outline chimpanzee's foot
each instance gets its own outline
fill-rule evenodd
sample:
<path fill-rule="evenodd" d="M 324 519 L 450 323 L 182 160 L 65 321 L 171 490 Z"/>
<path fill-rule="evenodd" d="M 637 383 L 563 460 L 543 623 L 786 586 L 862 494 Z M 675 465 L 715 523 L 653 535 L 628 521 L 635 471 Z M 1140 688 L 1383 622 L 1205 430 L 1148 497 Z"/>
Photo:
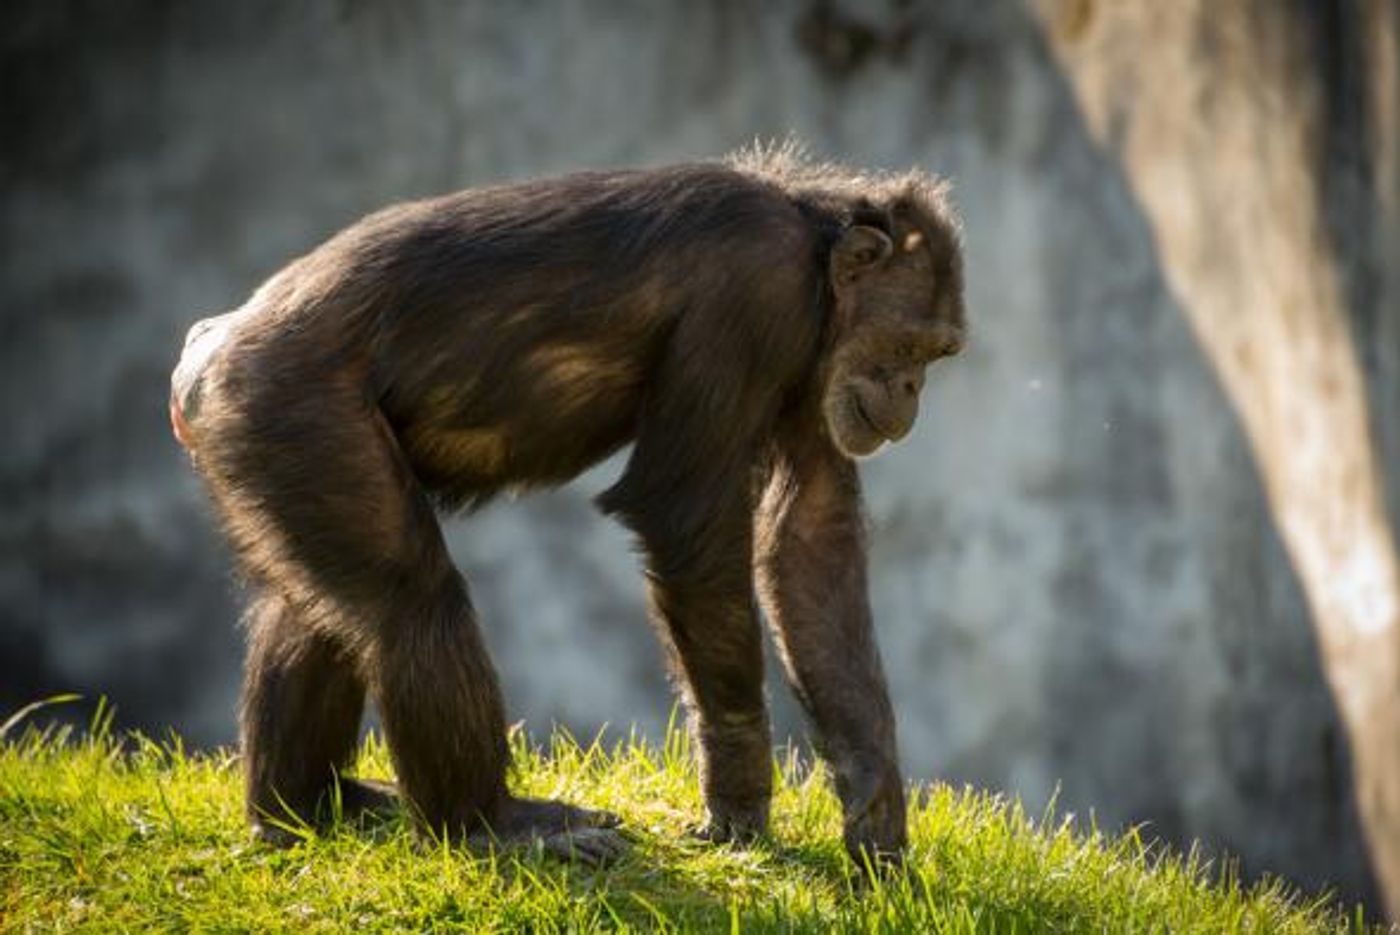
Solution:
<path fill-rule="evenodd" d="M 387 781 L 339 777 L 339 788 L 342 820 L 352 821 L 365 816 L 388 817 L 401 810 L 401 801 L 395 785 Z"/>
<path fill-rule="evenodd" d="M 267 814 L 258 814 L 251 822 L 253 839 L 277 847 L 290 847 L 301 841 L 309 830 L 324 830 L 334 821 L 336 812 L 332 805 L 336 790 L 329 787 L 318 796 L 313 807 L 289 809 L 279 801 L 278 807 Z M 377 780 L 338 777 L 339 816 L 342 821 L 354 822 L 366 817 L 390 817 L 402 807 L 394 784 Z"/>
<path fill-rule="evenodd" d="M 563 858 L 577 860 L 592 865 L 603 865 L 618 858 L 627 847 L 627 841 L 619 829 L 620 819 L 611 813 L 582 808 L 555 801 L 518 798 L 509 798 L 498 810 L 489 827 L 474 833 L 468 839 L 469 843 L 480 846 L 496 843 L 505 845 L 539 843 L 545 851 Z"/>

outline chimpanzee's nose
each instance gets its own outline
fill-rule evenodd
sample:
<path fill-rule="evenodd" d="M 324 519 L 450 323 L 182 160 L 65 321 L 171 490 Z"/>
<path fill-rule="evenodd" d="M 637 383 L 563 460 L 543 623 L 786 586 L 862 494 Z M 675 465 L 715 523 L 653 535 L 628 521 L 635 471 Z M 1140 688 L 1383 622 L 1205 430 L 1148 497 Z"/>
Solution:
<path fill-rule="evenodd" d="M 905 371 L 897 375 L 893 381 L 893 388 L 896 394 L 906 397 L 917 396 L 921 390 L 924 382 L 924 373 L 922 369 Z"/>

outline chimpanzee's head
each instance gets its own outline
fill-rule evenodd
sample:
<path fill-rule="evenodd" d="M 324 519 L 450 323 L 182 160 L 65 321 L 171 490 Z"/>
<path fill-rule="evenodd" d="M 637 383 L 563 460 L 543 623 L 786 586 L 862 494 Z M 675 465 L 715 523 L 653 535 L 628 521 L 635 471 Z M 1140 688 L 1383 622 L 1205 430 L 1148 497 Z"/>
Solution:
<path fill-rule="evenodd" d="M 965 342 L 961 249 L 957 226 L 939 192 L 910 187 L 892 196 L 888 205 L 869 204 L 858 208 L 831 248 L 828 268 L 834 301 L 831 344 L 824 374 L 822 408 L 832 440 L 844 454 L 856 458 L 874 453 L 882 444 L 904 438 L 914 423 L 928 364 L 959 352 Z"/>

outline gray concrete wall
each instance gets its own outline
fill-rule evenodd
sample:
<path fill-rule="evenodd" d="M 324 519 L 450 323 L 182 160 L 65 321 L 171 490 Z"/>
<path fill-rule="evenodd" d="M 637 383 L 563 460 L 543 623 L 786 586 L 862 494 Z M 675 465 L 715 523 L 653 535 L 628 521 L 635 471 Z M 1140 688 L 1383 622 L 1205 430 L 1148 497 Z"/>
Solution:
<path fill-rule="evenodd" d="M 1247 873 L 1269 870 L 1362 896 L 1369 886 L 1348 791 L 1348 764 L 1297 581 L 1281 546 L 1239 423 L 1166 287 L 1151 233 L 1113 158 L 1092 139 L 1034 21 L 1010 0 L 882 5 L 836 14 L 805 3 L 323 3 L 25 4 L 0 35 L 4 129 L 0 231 L 0 406 L 4 406 L 0 491 L 0 700 L 7 708 L 60 689 L 109 694 L 129 724 L 177 727 L 205 743 L 231 740 L 240 648 L 235 596 L 199 490 L 165 424 L 167 374 L 191 320 L 239 304 L 266 274 L 359 215 L 388 202 L 531 173 L 718 155 L 751 139 L 797 133 L 819 154 L 869 166 L 919 165 L 951 177 L 966 221 L 968 300 L 975 338 L 965 356 L 933 369 L 918 429 L 865 469 L 872 528 L 872 594 L 910 777 L 977 783 L 1078 814 L 1241 855 Z M 588 504 L 619 468 L 612 462 L 562 491 L 494 505 L 448 530 L 472 585 L 516 715 L 541 732 L 555 719 L 586 733 L 605 722 L 659 732 L 671 706 L 627 537 Z M 780 729 L 801 731 L 790 700 L 774 682 Z"/>

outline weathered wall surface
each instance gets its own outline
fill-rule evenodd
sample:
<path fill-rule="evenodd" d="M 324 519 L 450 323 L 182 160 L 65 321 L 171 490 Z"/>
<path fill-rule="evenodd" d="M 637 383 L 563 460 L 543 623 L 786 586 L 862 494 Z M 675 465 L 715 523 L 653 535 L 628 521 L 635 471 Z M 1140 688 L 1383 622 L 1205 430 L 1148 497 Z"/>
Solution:
<path fill-rule="evenodd" d="M 534 172 L 716 155 L 758 136 L 798 133 L 820 154 L 880 167 L 919 164 L 953 177 L 966 223 L 972 345 L 962 359 L 934 368 L 914 435 L 868 465 L 874 607 L 897 706 L 908 774 L 1005 788 L 1037 809 L 1058 788 L 1059 808 L 1235 852 L 1246 866 L 1363 896 L 1369 885 L 1351 798 L 1346 746 L 1320 666 L 1307 606 L 1274 524 L 1243 428 L 1170 290 L 1151 227 L 1115 157 L 1094 137 L 1035 20 L 1010 1 L 874 6 L 845 14 L 802 3 L 419 5 L 328 2 L 152 5 L 139 14 L 102 4 L 33 4 L 3 31 L 0 402 L 5 436 L 0 477 L 0 703 L 8 707 L 62 689 L 109 693 L 130 723 L 177 726 L 204 741 L 230 740 L 239 648 L 234 595 L 197 486 L 165 427 L 166 378 L 184 329 L 195 317 L 237 305 L 267 273 L 357 216 L 386 202 Z M 626 536 L 594 513 L 588 499 L 617 471 L 613 463 L 562 492 L 493 506 L 449 531 L 472 584 L 516 714 L 541 730 L 554 718 L 587 732 L 604 722 L 659 730 L 670 704 Z M 801 728 L 777 683 L 781 727 Z"/>

